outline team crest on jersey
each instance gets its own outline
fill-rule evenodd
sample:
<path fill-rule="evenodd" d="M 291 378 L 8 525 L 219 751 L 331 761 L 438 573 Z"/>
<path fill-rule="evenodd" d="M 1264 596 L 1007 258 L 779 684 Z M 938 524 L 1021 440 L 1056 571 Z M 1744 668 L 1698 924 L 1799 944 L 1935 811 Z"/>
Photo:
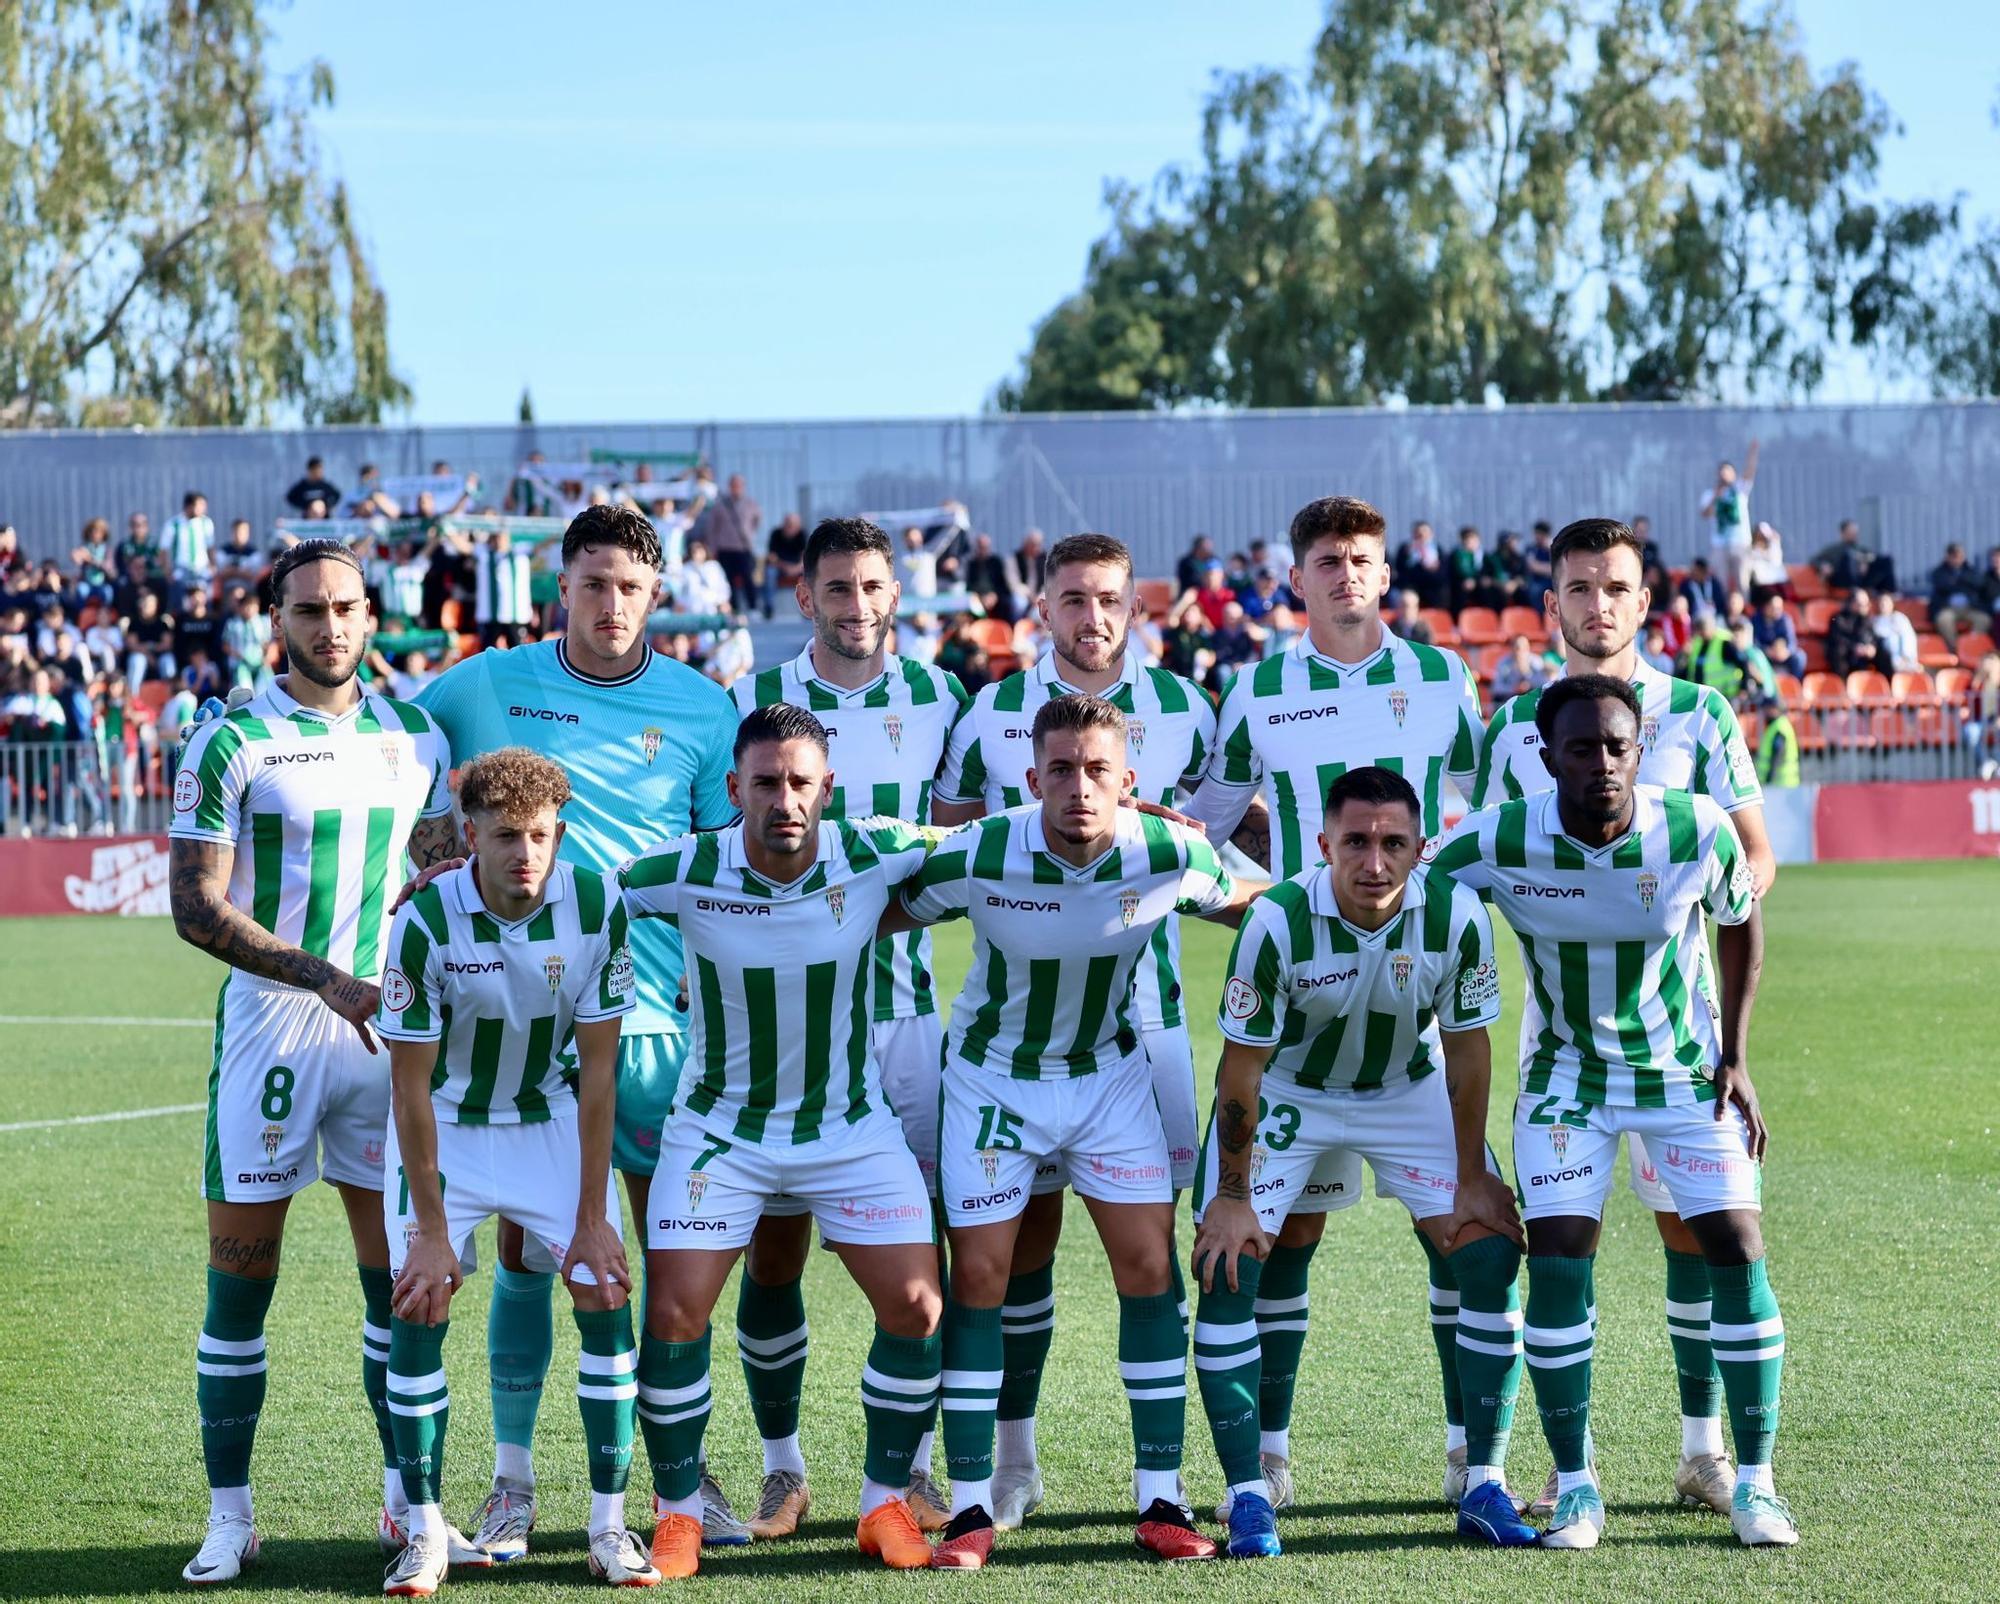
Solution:
<path fill-rule="evenodd" d="M 708 1175 L 695 1171 L 690 1171 L 686 1178 L 688 1206 L 690 1212 L 698 1212 L 709 1181 Z"/>
<path fill-rule="evenodd" d="M 1554 1156 L 1559 1161 L 1565 1157 L 1569 1138 L 1569 1128 L 1558 1123 L 1550 1130 L 1549 1141 Z"/>
<path fill-rule="evenodd" d="M 979 1157 L 986 1184 L 990 1187 L 997 1184 L 998 1160 L 998 1151 L 990 1147 L 980 1150 Z"/>
<path fill-rule="evenodd" d="M 1137 891 L 1128 890 L 1120 893 L 1119 902 L 1122 924 L 1126 927 L 1130 927 L 1134 921 L 1139 910 L 1141 898 Z"/>
<path fill-rule="evenodd" d="M 282 1124 L 274 1122 L 265 1124 L 261 1133 L 261 1143 L 269 1161 L 274 1161 L 277 1150 L 283 1138 L 284 1128 Z"/>
<path fill-rule="evenodd" d="M 1408 711 L 1409 699 L 1407 691 L 1401 687 L 1391 687 L 1388 693 L 1388 705 L 1398 727 L 1403 727 Z"/>
<path fill-rule="evenodd" d="M 899 753 L 904 727 L 902 717 L 894 712 L 883 715 L 882 723 L 884 732 L 894 752 Z"/>
<path fill-rule="evenodd" d="M 402 753 L 402 747 L 400 739 L 394 736 L 385 736 L 381 742 L 381 751 L 389 777 L 393 779 L 399 776 Z"/>
<path fill-rule="evenodd" d="M 1249 1169 L 1249 1178 L 1253 1186 L 1258 1182 L 1264 1169 L 1268 1155 L 1267 1150 L 1261 1146 L 1255 1146 L 1252 1151 Z"/>
<path fill-rule="evenodd" d="M 1406 990 L 1414 968 L 1413 956 L 1406 952 L 1396 952 L 1391 956 L 1390 967 L 1395 990 L 1400 994 Z"/>
<path fill-rule="evenodd" d="M 829 886 L 825 892 L 826 903 L 837 925 L 844 920 L 844 910 L 845 890 L 844 886 Z"/>
<path fill-rule="evenodd" d="M 641 733 L 641 742 L 646 763 L 651 766 L 659 752 L 663 738 L 663 732 L 660 728 L 648 726 Z"/>
<path fill-rule="evenodd" d="M 565 959 L 559 955 L 553 955 L 545 959 L 544 969 L 550 989 L 554 991 L 559 990 L 565 967 Z"/>
<path fill-rule="evenodd" d="M 1637 877 L 1636 888 L 1643 910 L 1650 913 L 1659 889 L 1659 876 L 1651 871 L 1644 871 Z"/>
<path fill-rule="evenodd" d="M 380 1164 L 384 1157 L 384 1144 L 382 1140 L 372 1138 L 364 1141 L 362 1148 L 363 1162 L 369 1164 Z"/>
<path fill-rule="evenodd" d="M 1135 756 L 1142 754 L 1146 730 L 1144 720 L 1136 717 L 1128 717 L 1126 721 L 1127 738 L 1132 752 Z"/>
<path fill-rule="evenodd" d="M 1649 715 L 1642 718 L 1641 731 L 1641 744 L 1643 750 L 1649 751 L 1656 746 L 1659 735 L 1659 721 L 1657 716 Z"/>

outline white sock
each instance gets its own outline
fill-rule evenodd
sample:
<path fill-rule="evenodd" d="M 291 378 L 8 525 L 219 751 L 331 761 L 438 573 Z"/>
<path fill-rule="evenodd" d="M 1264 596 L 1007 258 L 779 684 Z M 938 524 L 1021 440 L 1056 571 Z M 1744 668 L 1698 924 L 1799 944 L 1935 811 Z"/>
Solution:
<path fill-rule="evenodd" d="M 412 1538 L 422 1533 L 440 1541 L 445 1538 L 445 1521 L 440 1507 L 437 1503 L 410 1504 L 408 1533 Z"/>
<path fill-rule="evenodd" d="M 383 1471 L 384 1507 L 390 1515 L 399 1525 L 405 1523 L 409 1506 L 400 1471 L 386 1466 Z"/>
<path fill-rule="evenodd" d="M 1179 1474 L 1177 1470 L 1140 1469 L 1136 1472 L 1136 1488 L 1138 1508 L 1142 1511 L 1149 1509 L 1156 1500 L 1163 1500 L 1170 1504 L 1179 1505 Z"/>
<path fill-rule="evenodd" d="M 954 1517 L 974 1507 L 984 1508 L 990 1516 L 992 1510 L 992 1478 L 976 1480 L 954 1477 L 951 1483 L 951 1510 Z"/>
<path fill-rule="evenodd" d="M 1289 1427 L 1281 1430 L 1260 1432 L 1260 1453 L 1289 1460 Z"/>
<path fill-rule="evenodd" d="M 1687 1458 L 1699 1455 L 1721 1455 L 1725 1452 L 1720 1417 L 1682 1415 L 1682 1457 Z"/>
<path fill-rule="evenodd" d="M 886 1503 L 901 1496 L 902 1489 L 888 1486 L 875 1481 L 864 1475 L 861 1487 L 860 1514 L 864 1518 Z"/>
<path fill-rule="evenodd" d="M 1447 1424 L 1445 1431 L 1447 1454 L 1465 1449 L 1467 1444 L 1466 1428 L 1462 1425 Z"/>
<path fill-rule="evenodd" d="M 1587 1469 L 1579 1472 L 1557 1471 L 1557 1487 L 1558 1497 L 1580 1487 L 1592 1487 L 1596 1486 L 1594 1475 Z"/>
<path fill-rule="evenodd" d="M 533 1487 L 535 1480 L 531 1449 L 526 1446 L 505 1442 L 496 1442 L 494 1475 L 496 1480 L 503 1479 L 524 1487 Z"/>
<path fill-rule="evenodd" d="M 1013 1420 L 996 1419 L 996 1465 L 1023 1468 L 1037 1465 L 1035 1418 L 1031 1416 Z"/>
<path fill-rule="evenodd" d="M 252 1515 L 251 1488 L 246 1484 L 236 1487 L 211 1487 L 211 1518 L 226 1515 L 236 1515 L 249 1520 Z"/>
<path fill-rule="evenodd" d="M 1466 1491 L 1468 1495 L 1475 1488 L 1487 1482 L 1501 1482 L 1503 1478 L 1502 1468 L 1495 1466 L 1469 1466 L 1467 1468 Z"/>
<path fill-rule="evenodd" d="M 1230 1485 L 1228 1490 L 1232 1499 L 1247 1495 L 1251 1495 L 1269 1500 L 1269 1489 L 1260 1476 L 1257 1480 Z"/>
<path fill-rule="evenodd" d="M 614 1493 L 592 1492 L 588 1531 L 593 1538 L 602 1532 L 625 1529 L 625 1495 L 622 1490 Z"/>
<path fill-rule="evenodd" d="M 668 1499 L 656 1495 L 654 1500 L 656 1519 L 671 1514 L 685 1515 L 701 1521 L 704 1511 L 703 1500 L 698 1488 L 696 1492 L 684 1498 Z"/>
<path fill-rule="evenodd" d="M 932 1429 L 922 1435 L 912 1456 L 911 1468 L 913 1477 L 918 1473 L 929 1473 L 932 1467 L 932 1452 L 935 1433 Z"/>
<path fill-rule="evenodd" d="M 806 1472 L 798 1436 L 793 1434 L 783 1438 L 762 1440 L 765 1475 L 788 1470 L 803 1478 Z"/>
<path fill-rule="evenodd" d="M 1754 1487 L 1768 1494 L 1776 1494 L 1772 1466 L 1768 1463 L 1758 1465 L 1740 1465 L 1737 1471 L 1736 1485 Z"/>

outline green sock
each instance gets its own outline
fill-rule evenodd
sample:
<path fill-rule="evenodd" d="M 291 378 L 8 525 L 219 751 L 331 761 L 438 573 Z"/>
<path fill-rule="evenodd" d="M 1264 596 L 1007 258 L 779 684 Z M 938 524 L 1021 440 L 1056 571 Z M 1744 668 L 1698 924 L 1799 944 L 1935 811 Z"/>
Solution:
<path fill-rule="evenodd" d="M 1259 1398 L 1260 1426 L 1263 1432 L 1287 1432 L 1308 1325 L 1307 1289 L 1309 1264 L 1318 1246 L 1317 1241 L 1301 1247 L 1275 1246 L 1262 1265 L 1259 1295 L 1253 1306 L 1260 1335 L 1261 1367 Z"/>
<path fill-rule="evenodd" d="M 790 1438 L 798 1433 L 803 1380 L 808 1352 L 808 1329 L 800 1278 L 775 1287 L 753 1281 L 746 1267 L 740 1277 L 737 1310 L 737 1344 L 751 1409 L 760 1437 L 769 1441 Z"/>
<path fill-rule="evenodd" d="M 1170 1254 L 1171 1290 L 1175 1298 L 1184 1339 L 1188 1337 L 1190 1329 L 1189 1315 L 1190 1309 L 1186 1285 L 1176 1244 Z"/>
<path fill-rule="evenodd" d="M 633 1448 L 637 1360 L 630 1304 L 611 1310 L 596 1311 L 577 1308 L 572 1312 L 580 1335 L 578 1397 L 589 1463 L 589 1479 L 594 1493 L 623 1493 L 627 1484 Z"/>
<path fill-rule="evenodd" d="M 514 1271 L 498 1264 L 495 1273 L 487 1330 L 492 1409 L 496 1445 L 512 1445 L 525 1457 L 530 1451 L 553 1346 L 551 1299 L 554 1276 L 546 1272 Z"/>
<path fill-rule="evenodd" d="M 1767 1280 L 1765 1259 L 1760 1258 L 1745 1265 L 1708 1265 L 1713 1301 L 1710 1337 L 1727 1401 L 1739 1466 L 1767 1465 L 1772 1457 L 1779 1422 L 1784 1328 L 1779 1306 Z"/>
<path fill-rule="evenodd" d="M 1186 1340 L 1175 1294 L 1170 1290 L 1150 1297 L 1119 1297 L 1119 1367 L 1131 1414 L 1136 1464 L 1140 1470 L 1177 1471 L 1183 1456 L 1186 1403 Z"/>
<path fill-rule="evenodd" d="M 1461 1298 L 1461 1290 L 1451 1266 L 1426 1235 L 1420 1231 L 1415 1234 L 1426 1257 L 1428 1268 L 1430 1329 L 1440 1365 L 1445 1419 L 1448 1426 L 1464 1428 L 1466 1420 L 1460 1377 L 1458 1338 Z"/>
<path fill-rule="evenodd" d="M 1517 1286 L 1521 1257 L 1519 1249 L 1504 1237 L 1492 1236 L 1469 1243 L 1450 1254 L 1449 1270 L 1461 1299 L 1455 1326 L 1454 1359 L 1463 1408 L 1468 1466 L 1504 1466 L 1520 1383 L 1523 1320 Z"/>
<path fill-rule="evenodd" d="M 1193 1334 L 1194 1361 L 1201 1397 L 1225 1483 L 1230 1488 L 1254 1482 L 1261 1488 L 1259 1409 L 1260 1342 L 1253 1311 L 1263 1264 L 1246 1256 L 1238 1260 L 1239 1291 L 1228 1291 L 1224 1271 L 1217 1269 L 1214 1289 L 1200 1291 Z"/>
<path fill-rule="evenodd" d="M 1003 1358 L 1002 1311 L 998 1308 L 970 1308 L 955 1302 L 947 1303 L 943 1328 L 940 1410 L 948 1475 L 953 1481 L 984 1482 L 992 1478 L 996 1407 L 1003 1387 Z"/>
<path fill-rule="evenodd" d="M 449 1398 L 442 1367 L 442 1349 L 450 1322 L 433 1326 L 411 1323 L 392 1315 L 390 1355 L 386 1386 L 399 1467 L 407 1500 L 412 1505 L 439 1504 L 443 1453 L 449 1415 Z"/>
<path fill-rule="evenodd" d="M 900 1488 L 909 1483 L 914 1454 L 938 1394 L 943 1340 L 938 1332 L 923 1338 L 894 1336 L 877 1326 L 861 1381 L 861 1392 L 866 1432 L 863 1475 L 877 1483 Z"/>
<path fill-rule="evenodd" d="M 210 1487 L 247 1487 L 255 1432 L 266 1392 L 267 1372 L 264 1324 L 277 1278 L 251 1279 L 210 1267 L 207 1272 L 207 1302 L 196 1354 L 198 1417 L 207 1477 Z"/>
<path fill-rule="evenodd" d="M 1010 1277 L 999 1314 L 1003 1351 L 1003 1376 L 998 1399 L 997 1418 L 1007 1420 L 1029 1419 L 1035 1416 L 1043 1370 L 1053 1339 L 1053 1260 L 1047 1265 Z"/>
<path fill-rule="evenodd" d="M 696 1496 L 699 1482 L 702 1442 L 712 1405 L 709 1376 L 711 1329 L 705 1329 L 701 1337 L 690 1343 L 669 1343 L 645 1332 L 639 1349 L 637 1413 L 652 1472 L 654 1490 L 660 1498 L 683 1502 Z"/>
<path fill-rule="evenodd" d="M 396 1469 L 397 1459 L 392 1422 L 387 1405 L 387 1379 L 392 1317 L 391 1313 L 392 1277 L 387 1268 L 356 1266 L 364 1297 L 364 1318 L 362 1332 L 362 1379 L 364 1394 L 373 1413 L 386 1469 Z"/>
<path fill-rule="evenodd" d="M 1701 1257 L 1666 1249 L 1666 1320 L 1676 1368 L 1682 1416 L 1713 1419 L 1721 1413 L 1722 1383 L 1710 1342 L 1711 1296 L 1709 1268 Z"/>
<path fill-rule="evenodd" d="M 1593 1259 L 1534 1254 L 1528 1258 L 1528 1292 L 1524 1336 L 1525 1354 L 1545 1435 L 1559 1471 L 1579 1472 L 1587 1468 L 1587 1440 L 1594 1333 L 1590 1315 L 1590 1292 L 1593 1274 Z"/>

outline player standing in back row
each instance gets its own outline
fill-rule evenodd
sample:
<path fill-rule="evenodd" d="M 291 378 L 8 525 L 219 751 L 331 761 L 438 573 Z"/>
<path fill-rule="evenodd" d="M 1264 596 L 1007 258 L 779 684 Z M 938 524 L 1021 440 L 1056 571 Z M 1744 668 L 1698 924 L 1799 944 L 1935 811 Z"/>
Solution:
<path fill-rule="evenodd" d="M 343 543 L 313 539 L 283 551 L 272 569 L 272 631 L 284 647 L 289 671 L 249 702 L 197 731 L 176 775 L 171 833 L 171 901 L 177 934 L 231 966 L 218 998 L 203 1176 L 210 1240 L 206 1309 L 196 1355 L 198 1405 L 211 1504 L 207 1538 L 182 1575 L 198 1585 L 231 1581 L 258 1553 L 248 1482 L 253 1441 L 266 1390 L 265 1319 L 274 1291 L 289 1202 L 321 1175 L 342 1193 L 364 1292 L 363 1381 L 383 1451 L 386 1523 L 402 1497 L 387 1403 L 390 1280 L 380 1198 L 390 1075 L 367 1028 L 375 1013 L 391 900 L 407 852 L 443 849 L 452 838 L 449 747 L 430 719 L 416 707 L 364 692 L 354 679 L 372 626 L 360 564 Z"/>
<path fill-rule="evenodd" d="M 812 639 L 796 659 L 738 680 L 731 692 L 741 715 L 781 702 L 813 712 L 824 727 L 835 782 L 823 814 L 828 821 L 877 817 L 924 824 L 953 725 L 968 698 L 954 674 L 885 651 L 901 602 L 891 545 L 884 531 L 864 519 L 832 519 L 820 522 L 806 542 L 797 603 L 814 627 Z M 749 1247 L 739 1284 L 737 1341 L 750 1402 L 763 1441 L 764 1483 L 748 1529 L 760 1540 L 791 1535 L 810 1504 L 797 1432 L 808 1339 L 801 1281 L 812 1232 L 808 1205 L 787 1197 L 766 1207 Z M 928 931 L 914 931 L 880 942 L 874 951 L 870 1045 L 887 1096 L 933 1196 L 942 1037 Z M 940 1529 L 949 1517 L 931 1477 L 932 1433 L 927 1428 L 918 1444 L 905 1501 L 925 1531 Z"/>
<path fill-rule="evenodd" d="M 1199 781 L 1214 742 L 1216 717 L 1208 696 L 1189 680 L 1145 663 L 1129 643 L 1135 596 L 1131 556 L 1122 541 L 1088 532 L 1063 539 L 1050 551 L 1039 608 L 1054 645 L 1038 663 L 982 690 L 953 732 L 935 809 L 939 823 L 958 824 L 1023 804 L 1031 798 L 1027 776 L 1034 763 L 1031 722 L 1044 703 L 1076 693 L 1103 697 L 1126 714 L 1127 760 L 1136 775 L 1135 797 L 1171 807 Z M 1061 1229 L 1067 1172 L 1058 1159 L 1036 1176 L 1002 1310 L 1005 1378 L 999 1400 L 993 1517 L 997 1530 L 1011 1530 L 1039 1504 L 1043 1492 L 1033 1433 L 1041 1373 L 1053 1339 L 1053 1257 Z M 1180 978 L 1178 917 L 1162 919 L 1135 974 L 1134 1014 L 1166 1132 L 1175 1194 L 1192 1184 L 1199 1138 L 1194 1073 Z M 1175 1254 L 1176 1298 L 1186 1304 Z"/>
<path fill-rule="evenodd" d="M 1398 639 L 1383 626 L 1380 610 L 1391 579 L 1382 514 L 1363 500 L 1336 495 L 1307 504 L 1291 521 L 1291 588 L 1305 601 L 1309 629 L 1293 647 L 1237 675 L 1222 703 L 1217 754 L 1185 812 L 1207 824 L 1212 839 L 1231 838 L 1261 787 L 1269 804 L 1271 841 L 1236 843 L 1268 863 L 1276 879 L 1291 879 L 1313 863 L 1327 787 L 1347 769 L 1374 765 L 1402 774 L 1419 794 L 1425 839 L 1439 838 L 1444 778 L 1470 789 L 1482 731 L 1477 683 L 1457 654 Z M 1264 1463 L 1274 1510 L 1290 1501 L 1289 1420 L 1307 1325 L 1308 1268 L 1329 1212 L 1359 1201 L 1360 1161 L 1345 1151 L 1331 1154 L 1313 1174 L 1264 1265 L 1255 1313 L 1262 1337 L 1261 1419 Z M 1447 1423 L 1446 1495 L 1454 1500 L 1465 1475 L 1465 1430 L 1456 1363 L 1458 1290 L 1435 1245 L 1417 1233 L 1430 1267 L 1432 1329 L 1440 1363 Z"/>
<path fill-rule="evenodd" d="M 1550 625 L 1561 633 L 1566 649 L 1566 672 L 1607 674 L 1631 684 L 1641 704 L 1639 782 L 1713 797 L 1729 816 L 1742 841 L 1761 898 L 1777 876 L 1755 770 L 1731 705 L 1718 691 L 1656 671 L 1638 653 L 1634 643 L 1650 609 L 1650 593 L 1643 582 L 1644 545 L 1629 527 L 1612 519 L 1588 518 L 1566 525 L 1551 545 Z M 1712 1294 L 1699 1240 L 1675 1212 L 1672 1198 L 1641 1135 L 1631 1132 L 1630 1189 L 1655 1215 L 1666 1258 L 1666 1315 L 1681 1404 L 1682 1448 L 1673 1483 L 1682 1501 L 1730 1513 L 1733 1479 L 1721 1430 L 1722 1385 L 1708 1336 Z M 1535 716 L 1544 691 L 1530 691 L 1503 705 L 1487 730 L 1471 802 L 1474 809 L 1545 791 L 1555 783 L 1542 757 Z M 1554 1473 L 1534 1509 L 1552 1511 L 1556 1497 Z"/>

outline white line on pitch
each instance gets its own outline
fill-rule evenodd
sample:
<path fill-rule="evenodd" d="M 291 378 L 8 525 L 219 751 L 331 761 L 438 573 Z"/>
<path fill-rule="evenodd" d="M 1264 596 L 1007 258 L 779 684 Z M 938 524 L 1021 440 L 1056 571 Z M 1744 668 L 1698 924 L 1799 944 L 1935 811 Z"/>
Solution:
<path fill-rule="evenodd" d="M 134 1110 L 0 1124 L 0 1133 L 44 1129 L 133 1120 L 203 1111 L 207 1105 L 198 1103 Z"/>
<path fill-rule="evenodd" d="M 103 1016 L 0 1015 L 0 1025 L 73 1025 L 115 1027 L 145 1027 L 198 1028 L 214 1030 L 214 1019 L 169 1017 Z"/>

